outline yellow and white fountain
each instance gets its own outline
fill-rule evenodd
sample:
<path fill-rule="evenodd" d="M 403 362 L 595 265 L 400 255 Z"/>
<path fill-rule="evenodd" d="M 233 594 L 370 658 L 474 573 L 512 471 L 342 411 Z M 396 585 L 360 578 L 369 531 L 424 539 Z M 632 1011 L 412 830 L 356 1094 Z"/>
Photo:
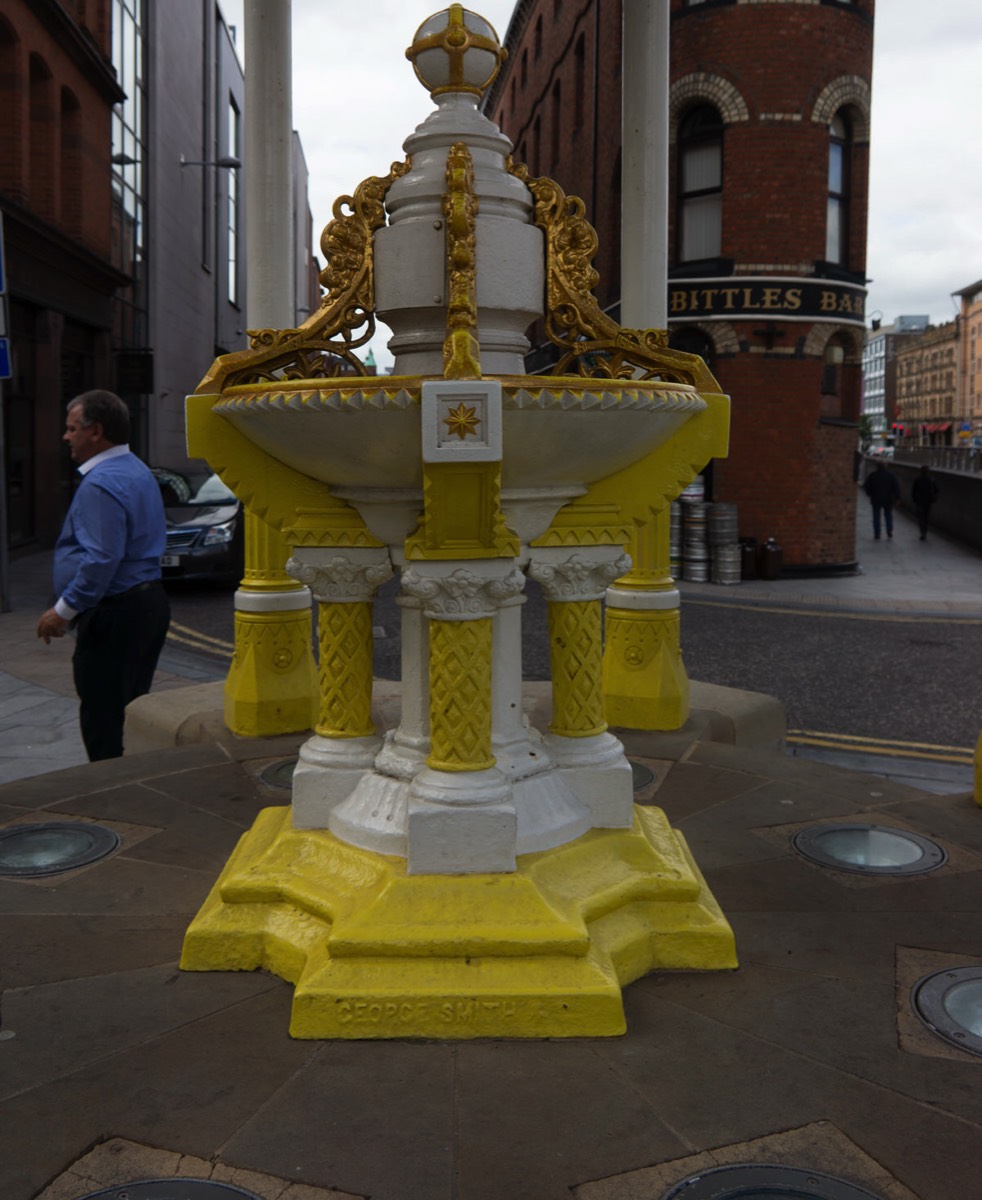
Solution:
<path fill-rule="evenodd" d="M 679 835 L 658 808 L 634 806 L 631 765 L 604 721 L 602 613 L 606 589 L 627 571 L 632 523 L 677 494 L 711 456 L 725 451 L 728 403 L 700 358 L 669 350 L 664 330 L 623 330 L 600 311 L 592 295 L 596 238 L 579 201 L 512 161 L 510 141 L 477 108 L 504 56 L 493 27 L 455 4 L 422 24 L 407 54 L 437 108 L 405 141 L 406 160 L 339 200 L 323 236 L 325 296 L 321 308 L 301 328 L 253 332 L 251 349 L 219 357 L 187 407 L 189 452 L 207 459 L 245 504 L 281 532 L 293 552 L 286 570 L 311 589 L 319 604 L 319 718 L 294 772 L 291 806 L 265 809 L 238 846 L 186 936 L 182 965 L 187 970 L 268 969 L 295 985 L 291 1033 L 300 1038 L 611 1036 L 625 1031 L 621 986 L 654 969 L 724 969 L 736 966 L 732 934 Z M 372 705 L 372 602 L 376 589 L 396 572 L 401 583 L 402 709 L 389 729 Z M 540 582 L 548 601 L 552 698 L 549 728 L 536 730 L 522 711 L 521 614 L 526 578 Z M 394 375 L 368 377 L 354 352 L 373 335 L 375 313 L 393 330 Z M 526 332 L 537 319 L 558 348 L 559 363 L 549 376 L 523 375 Z M 625 644 L 622 670 L 627 681 L 638 660 Z"/>

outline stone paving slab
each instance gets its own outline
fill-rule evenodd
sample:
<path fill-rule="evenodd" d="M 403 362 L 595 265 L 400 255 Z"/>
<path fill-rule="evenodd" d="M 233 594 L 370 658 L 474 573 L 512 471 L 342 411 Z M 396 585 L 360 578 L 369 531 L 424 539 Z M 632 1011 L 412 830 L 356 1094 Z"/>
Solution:
<path fill-rule="evenodd" d="M 80 1183 L 147 1178 L 139 1164 L 236 1180 L 267 1200 L 319 1200 L 340 1195 L 413 1200 L 660 1200 L 665 1188 L 699 1166 L 762 1157 L 844 1174 L 888 1200 L 964 1200 L 977 1194 L 982 1147 L 982 1061 L 911 1024 L 906 991 L 932 964 L 977 963 L 982 899 L 982 813 L 968 794 L 928 795 L 915 786 L 763 749 L 701 740 L 707 730 L 628 735 L 629 751 L 652 767 L 653 780 L 638 798 L 662 806 L 685 836 L 736 933 L 741 968 L 732 974 L 654 974 L 625 989 L 628 1031 L 624 1038 L 538 1042 L 297 1042 L 287 1036 L 292 987 L 264 974 L 182 973 L 175 968 L 183 934 L 234 841 L 263 805 L 286 803 L 286 794 L 261 782 L 261 768 L 295 754 L 301 739 L 217 739 L 48 773 L 70 749 L 74 715 L 68 641 L 41 647 L 33 636 L 34 614 L 0 614 L 0 704 L 39 687 L 44 702 L 29 709 L 59 716 L 42 754 L 22 754 L 30 714 L 0 730 L 0 823 L 72 816 L 105 822 L 124 832 L 124 846 L 114 857 L 56 880 L 0 880 L 0 1192 L 4 1200 L 76 1200 Z M 982 615 L 982 560 L 932 538 L 919 550 L 899 526 L 893 543 L 859 544 L 867 575 L 844 581 L 785 581 L 706 591 L 718 599 L 922 610 L 951 603 L 958 615 Z M 832 815 L 903 825 L 940 839 L 952 854 L 948 866 L 922 879 L 871 882 L 815 867 L 789 848 L 789 830 Z M 40 764 L 47 772 L 2 783 L 5 764 Z M 198 681 L 165 673 L 162 687 Z"/>
<path fill-rule="evenodd" d="M 681 1163 L 726 1161 L 726 1148 L 773 1138 L 790 1129 L 834 1130 L 879 1171 L 888 1200 L 963 1200 L 973 1194 L 982 1153 L 982 1060 L 957 1049 L 931 1055 L 900 1022 L 901 987 L 924 962 L 976 961 L 982 882 L 976 825 L 982 815 L 968 797 L 938 797 L 776 755 L 698 744 L 683 763 L 670 759 L 656 736 L 647 745 L 655 777 L 644 797 L 665 801 L 734 927 L 742 966 L 735 973 L 656 973 L 625 989 L 628 1031 L 622 1039 L 474 1042 L 297 1042 L 287 1036 L 291 986 L 264 973 L 181 973 L 175 968 L 183 929 L 211 885 L 224 849 L 272 791 L 257 778 L 280 744 L 263 744 L 263 758 L 231 761 L 223 747 L 185 747 L 49 776 L 49 787 L 74 776 L 70 799 L 43 798 L 37 778 L 0 787 L 0 805 L 18 821 L 76 812 L 125 826 L 129 840 L 116 856 L 57 880 L 0 880 L 0 933 L 4 946 L 0 1039 L 0 1194 L 7 1200 L 32 1200 L 90 1150 L 115 1139 L 304 1187 L 387 1200 L 497 1200 L 506 1195 L 540 1200 L 660 1198 L 659 1186 Z M 787 844 L 786 829 L 824 816 L 829 805 L 837 812 L 931 829 L 959 854 L 960 866 L 917 879 L 852 883 L 799 857 Z M 803 1142 L 792 1142 L 791 1162 L 813 1163 Z"/>

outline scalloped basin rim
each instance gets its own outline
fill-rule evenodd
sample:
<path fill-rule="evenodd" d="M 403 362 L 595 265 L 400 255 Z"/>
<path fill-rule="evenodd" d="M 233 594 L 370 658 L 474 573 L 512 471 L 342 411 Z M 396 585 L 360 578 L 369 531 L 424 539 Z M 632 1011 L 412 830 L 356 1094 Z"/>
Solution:
<path fill-rule="evenodd" d="M 345 376 L 303 380 L 281 379 L 226 388 L 211 407 L 266 454 L 298 471 L 333 487 L 421 488 L 423 479 L 420 437 L 421 376 Z M 709 407 L 694 385 L 660 381 L 591 379 L 578 376 L 503 376 L 503 420 L 502 486 L 509 488 L 584 486 L 626 468 L 672 437 L 688 419 Z"/>
<path fill-rule="evenodd" d="M 371 390 L 419 392 L 423 382 L 445 382 L 445 376 L 384 375 L 380 376 L 339 376 L 314 379 L 281 379 L 230 386 L 223 389 L 220 396 L 241 397 L 311 391 L 363 392 Z M 481 378 L 496 379 L 502 383 L 504 391 L 562 389 L 572 392 L 582 392 L 640 390 L 656 392 L 677 391 L 699 397 L 694 385 L 678 382 L 592 378 L 576 375 L 500 375 Z M 460 380 L 461 387 L 465 387 L 470 380 Z"/>

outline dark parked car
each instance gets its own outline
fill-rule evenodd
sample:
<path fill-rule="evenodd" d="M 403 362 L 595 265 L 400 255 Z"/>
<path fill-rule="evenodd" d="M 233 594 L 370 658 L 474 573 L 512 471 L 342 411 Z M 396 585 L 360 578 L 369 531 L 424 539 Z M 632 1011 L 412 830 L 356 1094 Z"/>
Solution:
<path fill-rule="evenodd" d="M 216 580 L 236 586 L 240 581 L 244 570 L 244 515 L 241 503 L 217 475 L 205 470 L 175 470 L 152 468 L 162 492 L 167 522 L 166 551 L 161 561 L 163 580 Z"/>

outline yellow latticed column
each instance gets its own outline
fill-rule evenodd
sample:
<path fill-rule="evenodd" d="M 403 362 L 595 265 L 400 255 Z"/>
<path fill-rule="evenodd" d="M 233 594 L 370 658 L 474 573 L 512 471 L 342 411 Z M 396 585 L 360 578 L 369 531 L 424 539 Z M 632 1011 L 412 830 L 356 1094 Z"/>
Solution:
<path fill-rule="evenodd" d="M 284 569 L 289 550 L 280 532 L 246 509 L 246 573 L 235 599 L 235 649 L 224 692 L 225 722 L 238 735 L 260 737 L 311 729 L 316 711 L 316 676 L 311 644 L 312 625 L 309 590 L 289 578 Z"/>
<path fill-rule="evenodd" d="M 381 743 L 371 713 L 373 670 L 372 603 L 376 588 L 393 574 L 385 548 L 347 549 L 343 554 L 334 548 L 307 548 L 296 552 L 287 565 L 290 575 L 310 587 L 318 601 L 319 679 L 319 711 L 314 735 L 301 749 L 293 780 L 293 825 L 298 828 L 327 828 L 332 809 L 349 795 L 367 769 L 371 768 Z"/>
<path fill-rule="evenodd" d="M 608 591 L 604 675 L 607 720 L 615 727 L 669 730 L 682 727 L 690 712 L 690 683 L 682 658 L 679 594 L 670 572 L 670 512 L 667 504 L 659 510 L 651 510 L 647 521 L 636 524 L 631 545 L 633 569 Z"/>
<path fill-rule="evenodd" d="M 335 603 L 320 602 L 319 606 L 320 694 L 319 714 L 315 732 L 322 737 L 345 738 L 369 736 L 375 732 L 371 714 L 371 695 L 373 647 L 371 602 Z"/>
<path fill-rule="evenodd" d="M 525 578 L 511 559 L 487 558 L 464 562 L 419 560 L 402 572 L 403 590 L 421 602 L 429 630 L 429 705 L 430 749 L 425 768 L 414 777 L 409 796 L 407 865 L 409 874 L 511 871 L 515 869 L 517 825 L 511 785 L 496 765 L 492 749 L 492 676 L 496 655 L 521 652 L 514 647 L 495 646 L 493 615 L 500 604 L 514 600 L 524 588 Z"/>
<path fill-rule="evenodd" d="M 491 709 L 492 621 L 489 616 L 471 620 L 432 620 L 429 625 L 430 645 L 429 665 L 431 748 L 426 764 L 432 769 L 451 772 L 487 770 L 496 764 L 491 749 L 492 718 Z"/>
<path fill-rule="evenodd" d="M 601 600 L 609 583 L 630 567 L 630 560 L 620 546 L 580 546 L 575 552 L 555 547 L 533 547 L 527 574 L 542 586 L 548 605 L 553 715 L 543 743 L 573 792 L 589 810 L 594 827 L 628 827 L 633 819 L 633 790 L 630 767 L 620 742 L 607 731 L 602 686 L 603 653 Z"/>
<path fill-rule="evenodd" d="M 728 443 L 729 398 L 708 389 L 717 385 L 703 366 L 705 391 L 699 392 L 706 407 L 687 422 L 671 439 L 617 475 L 590 487 L 590 500 L 616 502 L 632 524 L 630 550 L 634 563 L 632 570 L 609 589 L 606 599 L 604 680 L 605 714 L 611 726 L 640 729 L 678 729 L 689 717 L 690 687 L 680 648 L 680 594 L 670 573 L 670 504 L 712 457 L 725 457 Z"/>
<path fill-rule="evenodd" d="M 602 625 L 601 600 L 549 601 L 548 620 L 550 643 L 550 662 L 553 692 L 553 713 L 549 728 L 552 733 L 566 737 L 585 737 L 601 733 L 608 727 L 604 718 L 601 688 L 602 658 Z"/>

